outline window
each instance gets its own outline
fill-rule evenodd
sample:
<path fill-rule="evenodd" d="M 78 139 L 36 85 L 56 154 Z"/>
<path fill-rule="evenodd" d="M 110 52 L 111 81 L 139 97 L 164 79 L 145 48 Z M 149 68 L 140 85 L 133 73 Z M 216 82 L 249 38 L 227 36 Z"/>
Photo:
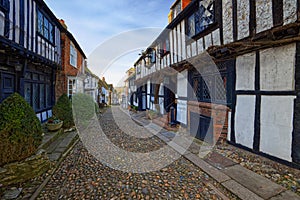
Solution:
<path fill-rule="evenodd" d="M 0 0 L 0 8 L 5 11 L 8 12 L 9 10 L 10 5 L 9 4 L 9 0 Z"/>
<path fill-rule="evenodd" d="M 51 98 L 52 94 L 51 89 L 51 82 L 49 76 L 50 75 L 43 74 L 39 74 L 35 73 L 27 72 L 25 76 L 24 91 L 25 99 L 33 108 L 35 112 L 43 111 L 52 107 L 52 102 Z"/>
<path fill-rule="evenodd" d="M 74 44 L 70 44 L 70 64 L 75 67 L 77 67 L 77 52 L 74 46 L 72 45 Z"/>
<path fill-rule="evenodd" d="M 209 25 L 210 25 L 214 23 L 214 0 L 210 0 L 206 1 L 201 1 L 199 2 L 199 6 L 193 14 L 187 18 L 187 32 L 186 34 L 190 37 L 192 37 L 200 33 L 209 27 Z"/>
<path fill-rule="evenodd" d="M 161 44 L 160 55 L 161 59 L 163 57 L 170 52 L 170 43 L 169 38 L 166 38 Z"/>
<path fill-rule="evenodd" d="M 71 99 L 73 95 L 74 95 L 76 90 L 75 91 L 76 87 L 76 80 L 72 79 L 69 79 L 68 82 L 68 97 Z"/>
<path fill-rule="evenodd" d="M 38 19 L 37 26 L 38 26 L 37 29 L 39 34 L 52 43 L 54 42 L 54 30 L 53 26 L 50 22 L 47 17 L 46 18 L 42 12 L 38 10 L 37 15 L 37 21 Z"/>

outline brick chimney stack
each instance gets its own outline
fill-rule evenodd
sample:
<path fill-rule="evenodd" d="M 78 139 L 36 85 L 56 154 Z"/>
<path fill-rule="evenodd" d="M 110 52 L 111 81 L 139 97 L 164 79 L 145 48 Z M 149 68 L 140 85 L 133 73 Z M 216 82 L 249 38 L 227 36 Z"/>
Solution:
<path fill-rule="evenodd" d="M 64 20 L 62 19 L 59 20 L 62 26 L 67 30 L 68 29 L 67 25 L 66 25 Z"/>

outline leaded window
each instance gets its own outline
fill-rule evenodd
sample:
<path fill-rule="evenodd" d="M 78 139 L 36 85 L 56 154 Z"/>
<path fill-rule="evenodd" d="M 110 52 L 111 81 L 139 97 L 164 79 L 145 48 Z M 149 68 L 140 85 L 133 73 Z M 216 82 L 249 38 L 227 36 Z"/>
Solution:
<path fill-rule="evenodd" d="M 37 112 L 45 110 L 51 108 L 52 104 L 51 98 L 52 96 L 51 87 L 51 83 L 50 78 L 46 75 L 28 72 L 25 75 L 24 91 L 25 99 L 33 108 L 35 112 Z"/>
<path fill-rule="evenodd" d="M 39 34 L 52 43 L 54 42 L 54 30 L 53 26 L 46 16 L 40 11 L 38 9 L 37 16 L 37 29 Z"/>
<path fill-rule="evenodd" d="M 195 12 L 187 18 L 187 32 L 186 34 L 190 37 L 192 37 L 200 33 L 206 29 L 212 24 L 215 22 L 214 11 L 214 0 L 204 0 L 199 2 L 199 5 Z"/>

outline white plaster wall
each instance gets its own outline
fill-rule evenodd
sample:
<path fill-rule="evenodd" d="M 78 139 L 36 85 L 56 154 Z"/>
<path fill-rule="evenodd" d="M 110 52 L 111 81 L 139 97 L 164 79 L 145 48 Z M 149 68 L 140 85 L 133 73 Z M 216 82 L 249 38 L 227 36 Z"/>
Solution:
<path fill-rule="evenodd" d="M 236 90 L 255 90 L 255 72 L 256 54 L 254 53 L 249 53 L 251 54 L 246 54 L 242 56 L 237 57 L 236 62 Z"/>
<path fill-rule="evenodd" d="M 196 42 L 195 40 L 191 45 L 192 55 L 192 57 L 197 55 L 197 51 Z"/>
<path fill-rule="evenodd" d="M 218 29 L 214 31 L 213 30 L 212 36 L 213 40 L 213 44 L 214 46 L 218 46 L 221 45 L 220 38 L 220 30 Z"/>
<path fill-rule="evenodd" d="M 222 1 L 223 21 L 223 30 L 224 44 L 227 44 L 232 42 L 233 40 L 233 28 L 232 11 L 232 0 L 224 0 Z"/>
<path fill-rule="evenodd" d="M 14 26 L 15 32 L 15 42 L 19 44 L 20 40 L 20 1 L 18 0 L 16 1 L 15 2 L 15 28 Z"/>
<path fill-rule="evenodd" d="M 0 11 L 0 35 L 3 36 L 4 34 L 5 21 L 5 17 L 4 13 Z"/>
<path fill-rule="evenodd" d="M 187 45 L 187 48 L 186 57 L 189 58 L 191 57 L 191 45 Z"/>
<path fill-rule="evenodd" d="M 170 47 L 171 53 L 170 51 L 171 57 L 171 62 L 173 65 L 174 61 L 173 59 L 175 54 L 176 54 L 173 43 L 174 42 L 173 39 L 174 41 L 173 34 L 173 30 L 169 32 L 170 43 Z"/>
<path fill-rule="evenodd" d="M 295 64 L 296 44 L 291 44 L 289 45 L 283 46 L 275 48 L 271 48 L 260 52 L 260 74 L 261 90 L 270 91 L 284 91 L 288 90 L 289 91 L 294 90 L 295 84 L 294 78 L 295 72 Z"/>
<path fill-rule="evenodd" d="M 204 51 L 203 42 L 203 38 L 201 38 L 197 40 L 198 54 L 202 53 Z"/>
<path fill-rule="evenodd" d="M 227 140 L 230 141 L 231 141 L 231 125 L 232 113 L 230 112 L 228 112 L 228 127 Z"/>
<path fill-rule="evenodd" d="M 244 96 L 240 95 L 242 96 L 237 96 L 237 101 L 235 119 L 235 129 L 236 143 L 247 147 L 252 149 L 253 148 L 254 128 L 255 110 L 256 98 L 255 96 Z"/>
<path fill-rule="evenodd" d="M 9 39 L 12 40 L 13 38 L 13 30 L 12 32 L 13 26 L 13 1 L 10 1 L 10 9 L 9 13 L 11 13 L 9 16 L 9 24 L 10 22 L 9 31 Z"/>
<path fill-rule="evenodd" d="M 180 25 L 180 23 L 177 27 L 177 36 L 178 50 L 177 55 L 178 61 L 179 63 L 182 59 L 181 58 L 182 56 L 181 57 L 181 53 L 182 55 L 181 50 L 182 47 L 181 40 Z"/>
<path fill-rule="evenodd" d="M 237 3 L 237 10 L 238 34 L 238 38 L 239 40 L 249 36 L 249 31 L 250 13 L 250 9 L 249 0 L 238 0 Z"/>
<path fill-rule="evenodd" d="M 187 90 L 188 86 L 188 82 L 187 78 L 188 74 L 187 70 L 184 71 L 180 73 L 178 73 L 177 78 L 177 95 L 180 97 L 187 97 L 188 93 Z"/>
<path fill-rule="evenodd" d="M 263 152 L 291 162 L 292 160 L 291 156 L 292 142 L 293 122 L 294 102 L 295 96 L 262 96 L 261 111 L 261 131 L 260 150 Z"/>
<path fill-rule="evenodd" d="M 284 25 L 298 21 L 297 20 L 297 0 L 283 0 L 283 17 Z"/>
<path fill-rule="evenodd" d="M 212 41 L 211 34 L 209 34 L 204 37 L 205 43 L 205 47 L 206 51 L 211 45 L 212 47 Z"/>
<path fill-rule="evenodd" d="M 185 37 L 186 37 L 184 32 L 185 28 L 185 22 L 184 19 L 181 23 L 181 28 L 182 32 L 181 36 L 182 46 L 182 58 L 185 59 L 186 59 L 186 41 Z"/>
<path fill-rule="evenodd" d="M 256 20 L 257 24 L 256 29 L 257 33 L 267 30 L 273 27 L 273 23 L 272 8 L 272 0 L 256 0 Z"/>
<path fill-rule="evenodd" d="M 179 100 L 177 102 L 177 121 L 186 125 L 187 125 L 187 101 Z"/>

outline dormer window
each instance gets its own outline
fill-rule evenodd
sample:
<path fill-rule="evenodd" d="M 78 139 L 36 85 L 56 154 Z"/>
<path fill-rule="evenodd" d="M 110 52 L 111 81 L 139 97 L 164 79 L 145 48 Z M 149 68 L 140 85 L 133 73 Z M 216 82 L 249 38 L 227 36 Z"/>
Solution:
<path fill-rule="evenodd" d="M 187 33 L 186 31 L 187 36 L 192 37 L 202 32 L 215 22 L 214 11 L 214 0 L 203 0 L 205 1 L 200 1 L 199 4 L 198 8 L 196 9 L 194 13 L 187 18 Z"/>

